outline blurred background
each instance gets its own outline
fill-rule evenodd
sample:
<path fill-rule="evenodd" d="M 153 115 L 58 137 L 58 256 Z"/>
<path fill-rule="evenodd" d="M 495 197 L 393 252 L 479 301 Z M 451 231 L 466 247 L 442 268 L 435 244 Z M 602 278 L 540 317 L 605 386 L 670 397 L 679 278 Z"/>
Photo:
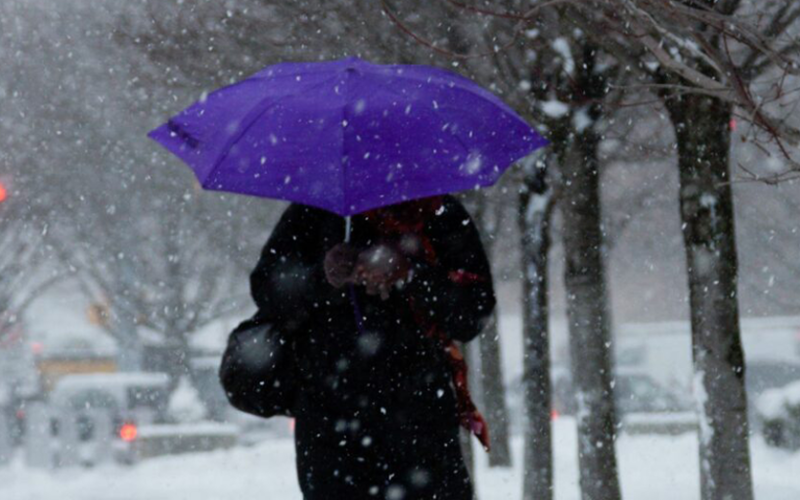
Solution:
<path fill-rule="evenodd" d="M 372 61 L 431 64 L 462 72 L 516 105 L 530 78 L 504 74 L 488 63 L 452 61 L 404 36 L 374 2 L 153 1 L 5 0 L 0 4 L 0 414 L 0 455 L 9 467 L 54 469 L 92 467 L 102 463 L 136 464 L 161 455 L 250 447 L 254 455 L 230 455 L 232 464 L 264 460 L 284 473 L 262 488 L 277 488 L 263 498 L 298 498 L 291 463 L 291 422 L 281 419 L 262 421 L 236 413 L 228 405 L 215 376 L 228 333 L 253 312 L 247 277 L 285 203 L 202 191 L 191 172 L 145 137 L 146 132 L 211 90 L 247 76 L 266 65 L 285 60 L 320 60 L 355 55 Z M 657 105 L 618 108 L 603 121 L 601 180 L 603 224 L 621 405 L 634 435 L 682 436 L 675 446 L 692 450 L 696 420 L 691 414 L 691 361 L 688 290 L 678 199 L 678 173 L 672 153 L 673 134 Z M 745 349 L 751 364 L 752 404 L 766 391 L 800 378 L 800 182 L 733 184 L 740 265 L 739 295 Z M 482 197 L 494 221 L 484 225 L 483 239 L 492 242 L 493 267 L 499 296 L 499 336 L 511 434 L 518 435 L 523 424 L 522 389 L 521 258 L 516 210 L 521 176 L 511 173 Z M 554 216 L 549 289 L 555 418 L 572 415 L 569 375 L 560 368 L 569 364 L 559 214 Z M 443 43 L 461 43 L 441 21 L 452 14 L 416 3 L 407 21 Z M 751 143 L 733 142 L 734 163 L 756 164 L 768 170 L 780 167 Z M 516 469 L 479 477 L 479 487 L 518 491 L 519 455 Z M 156 498 L 173 498 L 187 485 L 178 480 L 171 486 L 118 495 L 96 493 L 95 498 Z M 623 473 L 636 471 L 636 453 L 671 442 L 624 439 Z M 693 484 L 680 467 L 682 452 L 664 452 L 663 483 Z M 462 37 L 491 46 L 492 38 L 474 34 L 498 28 L 465 19 Z M 563 422 L 556 430 L 557 449 L 573 448 L 574 430 Z M 768 453 L 766 444 L 755 451 L 763 463 L 800 466 L 797 455 L 783 462 Z M 33 494 L 19 479 L 11 498 L 51 498 L 49 489 Z M 575 466 L 565 466 L 562 490 L 576 489 Z M 96 491 L 103 482 L 94 476 L 76 491 Z M 800 490 L 796 485 L 777 490 L 777 498 Z M 151 477 L 144 463 L 135 482 Z M 557 453 L 557 463 L 574 461 L 574 456 Z M 667 412 L 671 418 L 654 418 L 640 415 Z M 220 471 L 234 475 L 229 464 Z"/>

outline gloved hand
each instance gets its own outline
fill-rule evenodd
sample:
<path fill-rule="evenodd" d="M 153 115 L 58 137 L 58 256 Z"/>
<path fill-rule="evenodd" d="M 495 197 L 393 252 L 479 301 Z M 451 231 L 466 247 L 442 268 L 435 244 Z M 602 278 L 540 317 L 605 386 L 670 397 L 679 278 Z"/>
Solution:
<path fill-rule="evenodd" d="M 340 288 L 346 284 L 353 282 L 355 266 L 358 255 L 357 249 L 346 243 L 339 243 L 327 252 L 324 261 L 324 268 L 327 280 L 330 284 L 336 288 Z"/>
<path fill-rule="evenodd" d="M 391 245 L 382 243 L 370 247 L 358 254 L 353 275 L 353 280 L 356 284 L 365 286 L 368 294 L 373 295 L 380 295 L 383 300 L 388 299 L 391 287 L 398 283 L 406 280 L 409 274 L 410 264 L 403 252 Z"/>

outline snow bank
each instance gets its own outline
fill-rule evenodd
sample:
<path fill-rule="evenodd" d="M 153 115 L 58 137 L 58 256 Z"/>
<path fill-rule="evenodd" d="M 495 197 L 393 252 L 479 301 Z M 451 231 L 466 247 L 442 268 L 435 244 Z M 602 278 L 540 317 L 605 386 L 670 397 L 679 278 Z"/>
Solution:
<path fill-rule="evenodd" d="M 182 377 L 177 387 L 171 396 L 168 406 L 168 413 L 177 421 L 183 423 L 192 423 L 202 421 L 207 415 L 207 411 L 197 390 L 186 377 Z"/>
<path fill-rule="evenodd" d="M 108 465 L 92 469 L 63 470 L 50 473 L 25 468 L 20 459 L 9 468 L 0 468 L 0 482 L 3 486 L 3 498 L 15 500 L 58 500 L 62 499 L 111 500 L 215 500 L 225 498 L 301 500 L 296 477 L 293 442 L 289 438 L 265 442 L 253 447 L 157 458 L 129 467 Z M 656 500 L 700 500 L 696 435 L 686 434 L 681 436 L 621 436 L 617 444 L 623 494 L 624 498 Z M 753 438 L 752 445 L 756 497 L 772 500 L 796 500 L 800 495 L 800 453 L 792 454 L 768 448 L 760 438 Z M 554 430 L 555 500 L 579 500 L 577 445 L 574 419 L 563 417 L 556 421 Z M 522 487 L 522 440 L 516 437 L 512 444 L 514 468 L 510 469 L 489 469 L 485 453 L 476 453 L 478 498 L 486 500 L 520 500 Z"/>
<path fill-rule="evenodd" d="M 767 390 L 756 400 L 756 406 L 759 413 L 765 420 L 775 420 L 789 418 L 791 410 L 800 411 L 800 380 L 781 388 Z"/>

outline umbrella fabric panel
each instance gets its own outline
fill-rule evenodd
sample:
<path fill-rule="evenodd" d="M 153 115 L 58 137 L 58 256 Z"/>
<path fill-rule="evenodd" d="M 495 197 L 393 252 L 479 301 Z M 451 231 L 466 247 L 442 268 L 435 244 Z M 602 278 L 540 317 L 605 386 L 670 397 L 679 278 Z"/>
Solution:
<path fill-rule="evenodd" d="M 271 79 L 262 78 L 245 80 L 212 92 L 171 119 L 165 124 L 151 132 L 149 136 L 161 144 L 191 167 L 202 184 L 238 138 L 263 111 L 288 96 L 300 93 L 308 93 L 321 84 L 332 80 L 331 75 L 318 75 L 298 81 L 297 76 L 287 75 L 278 75 Z"/>
<path fill-rule="evenodd" d="M 249 126 L 203 183 L 205 188 L 301 202 L 334 211 L 339 211 L 343 203 L 341 162 L 342 154 L 342 98 L 332 93 L 320 99 L 326 92 L 315 90 L 314 95 L 305 93 L 288 97 L 264 110 Z"/>
<path fill-rule="evenodd" d="M 464 190 L 493 184 L 510 164 L 543 144 L 544 140 L 532 133 L 529 127 L 512 113 L 506 113 L 482 96 L 444 83 L 429 84 L 416 79 L 400 78 L 381 84 L 384 80 L 368 74 L 357 79 L 348 90 L 352 93 L 346 112 L 345 144 L 346 170 L 357 171 L 359 175 L 349 175 L 345 191 L 348 196 L 346 213 L 355 213 L 379 206 L 424 196 Z"/>

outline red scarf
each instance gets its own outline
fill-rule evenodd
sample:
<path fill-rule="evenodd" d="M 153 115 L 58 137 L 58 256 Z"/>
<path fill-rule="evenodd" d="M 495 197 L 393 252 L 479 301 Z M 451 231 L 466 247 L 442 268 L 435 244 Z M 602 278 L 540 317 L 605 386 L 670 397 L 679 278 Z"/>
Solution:
<path fill-rule="evenodd" d="M 459 421 L 462 427 L 476 436 L 487 452 L 491 449 L 488 425 L 473 401 L 468 386 L 468 368 L 463 356 L 455 341 L 449 338 L 436 322 L 432 321 L 418 305 L 410 295 L 408 298 L 416 323 L 422 327 L 426 336 L 435 340 L 443 351 L 448 362 L 455 391 Z M 366 212 L 366 216 L 378 229 L 383 235 L 400 236 L 407 234 L 414 234 L 421 240 L 423 256 L 429 265 L 438 265 L 438 259 L 430 238 L 425 233 L 424 228 L 429 218 L 442 207 L 443 202 L 442 197 L 438 196 L 404 203 L 400 205 Z M 482 280 L 481 276 L 460 269 L 448 272 L 449 279 L 458 285 L 468 285 Z"/>

